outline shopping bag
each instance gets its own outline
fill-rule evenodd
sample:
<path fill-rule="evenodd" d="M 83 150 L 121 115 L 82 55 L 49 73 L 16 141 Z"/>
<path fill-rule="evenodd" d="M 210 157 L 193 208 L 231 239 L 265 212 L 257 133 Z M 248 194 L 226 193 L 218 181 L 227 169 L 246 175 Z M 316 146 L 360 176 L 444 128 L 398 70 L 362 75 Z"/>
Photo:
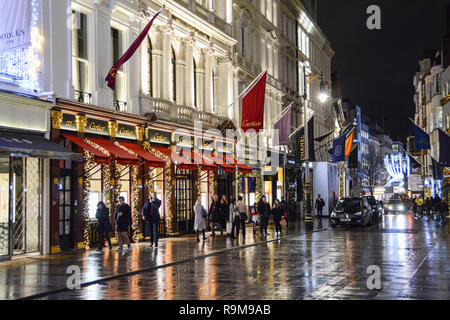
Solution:
<path fill-rule="evenodd" d="M 280 224 L 282 228 L 286 228 L 287 227 L 287 223 L 285 219 L 282 219 L 280 223 Z"/>
<path fill-rule="evenodd" d="M 226 225 L 226 232 L 227 234 L 231 234 L 232 230 L 232 224 L 231 222 L 227 222 Z"/>

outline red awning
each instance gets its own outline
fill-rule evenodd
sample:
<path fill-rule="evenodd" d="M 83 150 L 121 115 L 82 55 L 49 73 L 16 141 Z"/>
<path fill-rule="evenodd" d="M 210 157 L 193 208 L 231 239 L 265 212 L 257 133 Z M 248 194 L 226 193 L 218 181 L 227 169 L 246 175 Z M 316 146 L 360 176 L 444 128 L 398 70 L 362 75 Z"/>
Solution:
<path fill-rule="evenodd" d="M 165 161 L 161 159 L 156 156 L 135 143 L 125 142 L 120 142 L 121 146 L 122 145 L 136 154 L 145 160 L 145 165 L 149 167 L 158 168 L 163 168 L 165 165 Z"/>
<path fill-rule="evenodd" d="M 217 169 L 217 165 L 215 164 L 213 159 L 209 158 L 208 158 L 206 154 L 202 153 L 202 155 L 196 154 L 198 153 L 191 152 L 191 160 L 195 163 L 199 164 L 200 165 L 202 170 L 207 171 L 216 171 Z"/>
<path fill-rule="evenodd" d="M 203 153 L 203 156 L 212 160 L 217 165 L 218 165 L 222 166 L 222 170 L 225 172 L 235 173 L 236 168 L 235 166 L 231 164 L 226 162 L 226 161 L 207 153 Z"/>
<path fill-rule="evenodd" d="M 104 149 L 112 155 L 116 157 L 119 164 L 126 165 L 136 165 L 142 162 L 141 161 L 141 160 L 126 150 L 123 149 L 112 142 L 107 140 L 95 138 L 88 138 L 87 140 L 91 141 L 99 146 Z"/>
<path fill-rule="evenodd" d="M 252 168 L 244 164 L 238 162 L 234 157 L 228 156 L 225 155 L 225 160 L 229 163 L 231 163 L 238 167 L 239 171 L 243 174 L 251 174 L 253 170 Z"/>
<path fill-rule="evenodd" d="M 193 163 L 190 158 L 185 155 L 180 155 L 179 153 L 173 152 L 173 155 L 171 149 L 163 147 L 159 147 L 153 146 L 154 149 L 164 154 L 170 158 L 180 169 L 187 170 L 195 170 L 197 165 Z"/>
<path fill-rule="evenodd" d="M 73 135 L 66 134 L 62 134 L 62 136 L 68 139 L 83 149 L 86 150 L 94 155 L 94 161 L 100 164 L 105 164 L 109 163 L 110 156 L 107 154 L 97 149 L 86 142 L 84 140 Z"/>

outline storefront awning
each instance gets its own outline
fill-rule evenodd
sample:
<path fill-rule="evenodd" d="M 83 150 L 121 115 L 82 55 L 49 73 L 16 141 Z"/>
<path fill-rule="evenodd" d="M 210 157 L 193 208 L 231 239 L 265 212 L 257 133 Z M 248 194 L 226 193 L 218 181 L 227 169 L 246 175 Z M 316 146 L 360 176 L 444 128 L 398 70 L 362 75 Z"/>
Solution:
<path fill-rule="evenodd" d="M 165 161 L 159 158 L 135 143 L 125 142 L 120 142 L 121 146 L 122 145 L 136 154 L 145 160 L 145 165 L 149 167 L 158 168 L 163 168 L 165 165 Z"/>
<path fill-rule="evenodd" d="M 228 156 L 225 155 L 225 159 L 228 163 L 233 164 L 239 169 L 240 173 L 245 174 L 251 174 L 253 170 L 252 168 L 248 166 L 237 161 L 234 157 Z"/>
<path fill-rule="evenodd" d="M 88 138 L 86 139 L 97 145 L 101 148 L 105 149 L 107 152 L 116 157 L 118 163 L 122 165 L 136 165 L 142 162 L 139 158 L 135 156 L 128 151 L 124 149 L 112 142 L 104 139 L 92 138 Z"/>
<path fill-rule="evenodd" d="M 95 148 L 88 143 L 84 141 L 84 140 L 73 135 L 66 134 L 62 134 L 62 136 L 68 139 L 83 149 L 93 154 L 95 158 L 94 159 L 95 162 L 101 164 L 107 164 L 109 161 L 109 155 Z"/>
<path fill-rule="evenodd" d="M 180 155 L 180 153 L 173 152 L 173 154 L 172 155 L 172 150 L 168 148 L 160 147 L 153 146 L 154 149 L 162 153 L 170 158 L 175 164 L 179 168 L 185 170 L 195 170 L 196 168 L 196 164 L 194 164 L 191 160 L 189 156 L 184 155 Z"/>
<path fill-rule="evenodd" d="M 204 152 L 203 156 L 210 159 L 218 166 L 220 165 L 222 168 L 223 172 L 229 172 L 234 173 L 236 169 L 236 168 L 233 164 L 227 163 L 228 162 L 212 155 L 205 153 Z"/>
<path fill-rule="evenodd" d="M 58 160 L 69 160 L 82 161 L 82 155 L 68 151 L 63 147 L 46 139 L 43 135 L 0 131 L 0 154 L 1 154 L 19 157 L 27 157 L 46 158 Z"/>
<path fill-rule="evenodd" d="M 207 155 L 203 153 L 202 155 L 201 155 L 197 153 L 191 152 L 191 158 L 193 161 L 201 166 L 201 170 L 206 171 L 217 171 L 217 166 L 212 159 L 207 157 Z"/>

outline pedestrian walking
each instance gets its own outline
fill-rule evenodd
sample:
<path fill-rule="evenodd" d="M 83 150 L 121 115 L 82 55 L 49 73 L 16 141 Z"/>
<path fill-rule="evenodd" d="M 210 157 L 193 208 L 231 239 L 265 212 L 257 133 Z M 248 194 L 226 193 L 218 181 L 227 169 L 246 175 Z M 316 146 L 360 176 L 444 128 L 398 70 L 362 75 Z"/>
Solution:
<path fill-rule="evenodd" d="M 203 236 L 203 240 L 206 240 L 206 233 L 205 235 L 206 229 L 206 225 L 205 220 L 208 216 L 206 209 L 203 207 L 200 200 L 197 200 L 194 207 L 194 215 L 195 213 L 194 222 L 194 230 L 196 231 L 197 241 L 198 242 L 200 242 L 199 234 L 201 230 Z"/>
<path fill-rule="evenodd" d="M 441 223 L 442 225 L 446 224 L 446 219 L 449 213 L 449 209 L 448 204 L 445 198 L 442 198 L 440 209 Z"/>
<path fill-rule="evenodd" d="M 317 198 L 315 203 L 315 207 L 317 211 L 317 216 L 321 219 L 323 215 L 323 209 L 325 205 L 325 201 L 322 199 L 320 194 L 318 194 L 318 198 Z"/>
<path fill-rule="evenodd" d="M 97 229 L 98 237 L 98 247 L 97 251 L 102 251 L 104 246 L 105 237 L 108 243 L 110 250 L 112 250 L 112 246 L 110 238 L 109 233 L 113 231 L 112 224 L 111 226 L 109 208 L 107 208 L 104 202 L 100 201 L 97 205 L 96 217 L 98 221 Z"/>
<path fill-rule="evenodd" d="M 238 199 L 237 207 L 240 217 L 240 226 L 239 225 L 238 223 L 237 228 L 237 236 L 239 233 L 239 226 L 242 230 L 243 241 L 245 241 L 246 231 L 246 223 L 249 218 L 249 211 L 248 207 L 243 200 L 243 196 L 239 196 Z"/>
<path fill-rule="evenodd" d="M 235 199 L 232 199 L 229 208 L 229 221 L 231 221 L 232 227 L 230 233 L 231 239 L 235 239 L 239 234 L 239 231 L 236 232 L 236 237 L 235 236 L 235 229 L 237 229 L 236 226 L 240 224 L 240 217 L 238 209 L 236 203 Z"/>
<path fill-rule="evenodd" d="M 262 236 L 266 235 L 270 235 L 267 230 L 268 226 L 269 219 L 271 211 L 271 207 L 270 206 L 268 202 L 267 204 L 266 196 L 262 196 L 261 199 L 258 204 L 258 210 L 260 218 L 260 231 Z"/>
<path fill-rule="evenodd" d="M 423 199 L 419 196 L 416 200 L 417 209 L 418 215 L 423 217 Z"/>
<path fill-rule="evenodd" d="M 158 247 L 158 243 L 159 237 L 158 232 L 160 221 L 160 214 L 159 210 L 162 202 L 157 197 L 157 195 L 154 191 L 150 196 L 150 197 L 146 202 L 142 210 L 142 217 L 145 221 L 149 227 L 150 235 L 150 247 L 152 248 L 155 243 L 155 247 Z"/>
<path fill-rule="evenodd" d="M 425 203 L 425 214 L 428 218 L 430 221 L 431 219 L 432 203 L 430 198 L 428 198 L 430 197 L 426 198 Z"/>
<path fill-rule="evenodd" d="M 297 204 L 294 198 L 291 198 L 288 205 L 288 219 L 292 221 L 296 221 L 297 219 Z"/>
<path fill-rule="evenodd" d="M 286 230 L 288 227 L 288 215 L 289 217 L 288 210 L 288 206 L 285 200 L 284 201 L 283 197 L 280 203 L 281 208 L 283 213 L 283 220 L 286 222 L 284 222 L 286 225 Z"/>
<path fill-rule="evenodd" d="M 230 219 L 229 214 L 229 205 L 228 200 L 226 195 L 222 195 L 222 197 L 220 201 L 219 211 L 220 221 L 221 226 L 226 228 L 227 234 L 231 234 L 232 222 Z"/>
<path fill-rule="evenodd" d="M 120 252 L 123 250 L 123 245 L 126 244 L 129 250 L 131 247 L 131 245 L 129 236 L 128 231 L 131 224 L 132 219 L 131 214 L 131 207 L 125 202 L 125 198 L 121 196 L 119 199 L 118 207 L 117 205 L 114 216 L 116 227 L 117 234 L 118 238 L 118 247 L 117 251 Z"/>
<path fill-rule="evenodd" d="M 251 213 L 252 217 L 253 227 L 253 234 L 256 235 L 257 231 L 257 224 L 260 223 L 260 219 L 258 211 L 258 204 L 256 203 L 254 203 Z"/>
<path fill-rule="evenodd" d="M 215 226 L 217 226 L 221 233 L 222 236 L 223 234 L 223 229 L 221 223 L 222 218 L 221 215 L 221 207 L 219 202 L 219 198 L 217 194 L 215 194 L 209 210 L 209 216 L 211 223 L 212 232 L 211 236 L 215 237 Z"/>
<path fill-rule="evenodd" d="M 283 218 L 284 213 L 283 212 L 282 208 L 278 199 L 274 201 L 274 204 L 272 210 L 272 215 L 275 225 L 275 229 L 276 235 L 277 237 L 281 236 L 282 229 L 281 225 L 281 221 Z"/>

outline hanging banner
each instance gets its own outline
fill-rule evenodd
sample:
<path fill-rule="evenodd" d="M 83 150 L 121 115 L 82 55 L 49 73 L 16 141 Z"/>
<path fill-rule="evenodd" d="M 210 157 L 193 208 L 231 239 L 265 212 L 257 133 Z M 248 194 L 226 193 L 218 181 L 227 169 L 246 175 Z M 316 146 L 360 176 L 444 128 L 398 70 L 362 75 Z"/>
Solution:
<path fill-rule="evenodd" d="M 23 46 L 29 46 L 31 41 L 31 14 L 32 10 L 31 5 L 31 0 L 16 0 L 12 1 L 0 1 L 0 53 Z"/>
<path fill-rule="evenodd" d="M 245 132 L 253 129 L 257 132 L 263 130 L 264 126 L 264 110 L 265 98 L 266 80 L 267 72 L 265 72 L 261 78 L 254 86 L 245 96 L 242 102 L 243 104 L 241 129 Z"/>

